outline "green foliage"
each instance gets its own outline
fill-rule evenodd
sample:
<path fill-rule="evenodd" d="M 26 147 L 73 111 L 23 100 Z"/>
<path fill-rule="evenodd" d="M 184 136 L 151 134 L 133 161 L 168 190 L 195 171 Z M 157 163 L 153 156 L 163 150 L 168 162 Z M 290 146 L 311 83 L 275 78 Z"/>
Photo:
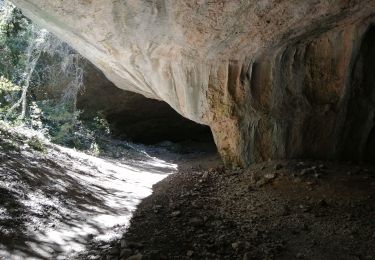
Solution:
<path fill-rule="evenodd" d="M 27 123 L 32 128 L 41 132 L 46 136 L 50 138 L 52 142 L 74 148 L 81 150 L 85 150 L 93 154 L 100 154 L 100 147 L 99 143 L 101 138 L 109 136 L 109 129 L 107 121 L 102 116 L 100 113 L 92 120 L 86 121 L 81 121 L 80 116 L 81 112 L 73 108 L 70 103 L 61 102 L 57 103 L 53 100 L 43 100 L 30 103 L 30 115 Z"/>
<path fill-rule="evenodd" d="M 11 93 L 18 92 L 22 89 L 21 88 L 13 83 L 9 80 L 3 76 L 0 76 L 0 94 L 4 95 L 5 94 Z"/>
<path fill-rule="evenodd" d="M 0 73 L 13 82 L 18 82 L 22 76 L 24 70 L 26 59 L 23 54 L 29 45 L 29 40 L 31 36 L 31 22 L 27 18 L 22 15 L 21 11 L 10 4 L 5 4 L 0 10 L 0 48 L 1 52 L 0 61 Z"/>
<path fill-rule="evenodd" d="M 100 139 L 109 135 L 109 125 L 100 113 L 91 120 L 84 121 L 80 120 L 80 112 L 76 108 L 76 101 L 79 90 L 83 88 L 83 58 L 67 45 L 44 30 L 39 29 L 23 16 L 21 11 L 8 2 L 2 6 L 0 1 L 0 76 L 0 119 L 6 119 L 12 124 L 22 124 L 42 133 L 53 142 L 97 154 L 101 151 Z M 27 143 L 35 150 L 43 151 L 43 145 L 37 140 L 32 139 Z M 22 116 L 20 116 L 19 108 L 22 108 Z"/>
<path fill-rule="evenodd" d="M 37 151 L 44 152 L 46 152 L 46 148 L 39 138 L 35 136 L 34 136 L 30 138 L 27 143 L 28 143 L 29 146 L 33 149 Z"/>
<path fill-rule="evenodd" d="M 21 87 L 18 86 L 14 84 L 3 76 L 0 76 L 0 116 L 4 115 L 11 105 L 18 99 L 20 95 Z"/>
<path fill-rule="evenodd" d="M 92 120 L 88 121 L 85 123 L 88 128 L 93 130 L 96 134 L 101 135 L 109 135 L 110 133 L 109 123 L 107 121 L 102 113 L 102 112 L 99 111 L 95 117 Z"/>

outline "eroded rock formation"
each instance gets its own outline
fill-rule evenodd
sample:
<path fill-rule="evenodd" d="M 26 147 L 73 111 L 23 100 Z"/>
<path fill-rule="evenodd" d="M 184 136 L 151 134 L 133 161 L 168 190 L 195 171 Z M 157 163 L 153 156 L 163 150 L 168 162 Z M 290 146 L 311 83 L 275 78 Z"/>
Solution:
<path fill-rule="evenodd" d="M 123 1 L 113 0 L 73 0 L 68 2 L 61 0 L 12 0 L 26 15 L 70 44 L 102 70 L 118 87 L 139 93 L 148 97 L 165 101 L 187 118 L 210 126 L 219 150 L 228 165 L 244 165 L 261 160 L 297 157 L 366 159 L 373 150 L 369 144 L 374 142 L 374 81 L 371 75 L 374 68 L 374 29 L 370 25 L 374 22 L 375 0 L 317 0 L 311 1 L 281 0 L 241 1 L 208 0 L 154 1 L 136 0 Z"/>

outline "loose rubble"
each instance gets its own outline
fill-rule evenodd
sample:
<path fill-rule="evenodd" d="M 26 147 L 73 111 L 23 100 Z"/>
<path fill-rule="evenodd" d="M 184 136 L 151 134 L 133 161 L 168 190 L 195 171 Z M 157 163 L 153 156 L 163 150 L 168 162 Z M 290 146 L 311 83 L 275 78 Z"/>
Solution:
<path fill-rule="evenodd" d="M 374 168 L 338 163 L 301 161 L 269 162 L 253 166 L 245 170 L 226 170 L 222 167 L 184 170 L 167 178 L 154 186 L 154 192 L 140 204 L 127 231 L 121 240 L 112 243 L 110 247 L 115 249 L 95 250 L 100 259 L 277 259 L 375 259 L 375 175 Z M 88 259 L 88 255 L 82 255 L 82 259 Z M 356 174 L 347 175 L 349 171 Z"/>

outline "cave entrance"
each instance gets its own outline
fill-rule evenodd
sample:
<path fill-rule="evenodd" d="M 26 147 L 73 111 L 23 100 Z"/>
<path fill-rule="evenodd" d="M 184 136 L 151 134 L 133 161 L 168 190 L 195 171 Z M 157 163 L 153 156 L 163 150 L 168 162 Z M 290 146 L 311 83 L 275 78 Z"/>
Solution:
<path fill-rule="evenodd" d="M 192 145 L 198 149 L 208 150 L 212 152 L 217 151 L 211 131 L 208 126 L 202 125 L 185 118 L 179 114 L 166 103 L 161 101 L 146 98 L 139 94 L 119 89 L 112 83 L 97 69 L 93 65 L 89 64 L 86 68 L 85 75 L 85 92 L 78 99 L 77 107 L 84 112 L 84 117 L 91 118 L 100 110 L 109 123 L 112 135 L 116 138 L 120 139 L 148 145 L 168 142 L 190 145 Z"/>
<path fill-rule="evenodd" d="M 366 141 L 366 146 L 364 152 L 364 159 L 366 162 L 375 163 L 375 25 L 372 25 L 367 32 L 362 46 L 362 53 L 364 61 L 363 70 L 363 87 L 365 90 L 365 94 L 369 93 L 369 119 L 369 126 L 370 130 Z"/>
<path fill-rule="evenodd" d="M 351 85 L 351 96 L 349 101 L 348 112 L 347 116 L 345 137 L 343 141 L 344 151 L 343 149 L 345 159 L 364 161 L 371 163 L 375 163 L 375 25 L 371 25 L 368 29 L 363 38 L 353 69 Z"/>
<path fill-rule="evenodd" d="M 149 99 L 143 97 L 132 93 L 132 101 L 128 103 L 129 106 L 113 113 L 108 114 L 107 119 L 115 136 L 124 139 L 130 140 L 136 143 L 150 144 L 154 144 L 166 141 L 175 142 L 177 143 L 190 141 L 195 142 L 209 143 L 213 144 L 213 139 L 209 126 L 201 125 L 183 117 L 174 110 L 165 102 Z"/>

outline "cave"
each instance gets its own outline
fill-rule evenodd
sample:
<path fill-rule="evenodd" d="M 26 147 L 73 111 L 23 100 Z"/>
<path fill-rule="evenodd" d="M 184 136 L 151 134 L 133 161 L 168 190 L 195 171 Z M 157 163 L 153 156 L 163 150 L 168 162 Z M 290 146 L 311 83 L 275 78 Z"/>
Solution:
<path fill-rule="evenodd" d="M 371 163 L 375 163 L 375 72 L 374 74 L 375 68 L 375 25 L 372 25 L 367 32 L 363 42 L 363 46 L 361 50 L 363 57 L 364 61 L 363 70 L 363 88 L 366 94 L 368 101 L 368 118 L 368 130 L 370 130 L 366 139 L 365 149 L 363 157 L 365 161 Z"/>
<path fill-rule="evenodd" d="M 374 163 L 375 161 L 375 76 L 374 72 L 375 66 L 375 25 L 370 25 L 364 34 L 359 49 L 358 54 L 354 55 L 353 68 L 351 78 L 348 107 L 348 112 L 345 127 L 344 137 L 342 141 L 344 147 L 343 152 L 343 158 L 349 160 L 364 161 Z"/>
<path fill-rule="evenodd" d="M 68 122 L 79 129 L 85 120 L 98 128 L 83 132 L 93 141 L 84 152 L 72 147 L 41 140 L 23 129 L 0 126 L 0 253 L 0 259 L 25 259 L 116 259 L 375 259 L 375 0 L 330 0 L 303 1 L 287 0 L 233 1 L 227 0 L 172 1 L 142 0 L 114 1 L 92 0 L 10 0 L 32 21 L 51 32 L 85 58 L 83 80 L 86 87 L 74 100 L 79 118 Z M 82 132 L 70 131 L 76 137 L 84 141 Z M 98 121 L 111 129 L 103 134 Z"/>
<path fill-rule="evenodd" d="M 180 115 L 167 104 L 161 101 L 156 101 L 139 96 L 135 98 L 133 105 L 132 103 L 130 108 L 114 113 L 108 114 L 106 117 L 110 125 L 114 136 L 121 139 L 132 141 L 136 143 L 151 144 L 159 143 L 164 141 L 179 142 L 193 141 L 194 142 L 211 142 L 213 145 L 213 138 L 209 127 L 194 122 Z"/>
<path fill-rule="evenodd" d="M 84 78 L 86 89 L 78 96 L 77 108 L 83 112 L 82 116 L 87 119 L 94 118 L 99 112 L 108 122 L 112 137 L 119 139 L 144 144 L 155 144 L 167 141 L 175 143 L 203 143 L 214 150 L 216 150 L 210 127 L 197 123 L 186 118 L 179 114 L 166 103 L 162 101 L 147 98 L 139 94 L 117 88 L 114 84 L 107 79 L 104 74 L 88 61 L 86 61 Z"/>
<path fill-rule="evenodd" d="M 101 70 L 117 87 L 166 103 L 181 115 L 197 123 L 209 126 L 224 164 L 228 167 L 246 167 L 254 163 L 268 160 L 297 158 L 336 159 L 348 158 L 354 161 L 363 156 L 366 142 L 360 139 L 352 126 L 346 127 L 351 121 L 360 128 L 361 136 L 368 136 L 371 129 L 364 129 L 363 119 L 352 118 L 346 111 L 363 110 L 366 105 L 356 101 L 352 91 L 357 77 L 349 74 L 358 74 L 361 69 L 352 69 L 361 39 L 371 45 L 372 31 L 365 31 L 374 20 L 375 1 L 346 1 L 336 0 L 331 4 L 303 1 L 297 3 L 286 1 L 276 4 L 271 1 L 233 3 L 229 1 L 199 1 L 193 4 L 183 1 L 151 3 L 147 1 L 135 2 L 113 1 L 109 3 L 97 0 L 87 1 L 77 1 L 73 4 L 67 4 L 60 1 L 52 4 L 44 0 L 12 0 L 23 11 L 25 15 L 69 44 Z M 114 112 L 109 118 L 113 125 L 128 132 L 136 139 L 151 143 L 158 141 L 157 135 L 139 138 L 135 125 L 131 130 L 122 120 L 113 119 L 121 115 Z M 358 117 L 367 117 L 368 111 Z M 362 53 L 367 51 L 364 43 Z M 170 137 L 177 138 L 174 134 L 169 133 Z"/>

